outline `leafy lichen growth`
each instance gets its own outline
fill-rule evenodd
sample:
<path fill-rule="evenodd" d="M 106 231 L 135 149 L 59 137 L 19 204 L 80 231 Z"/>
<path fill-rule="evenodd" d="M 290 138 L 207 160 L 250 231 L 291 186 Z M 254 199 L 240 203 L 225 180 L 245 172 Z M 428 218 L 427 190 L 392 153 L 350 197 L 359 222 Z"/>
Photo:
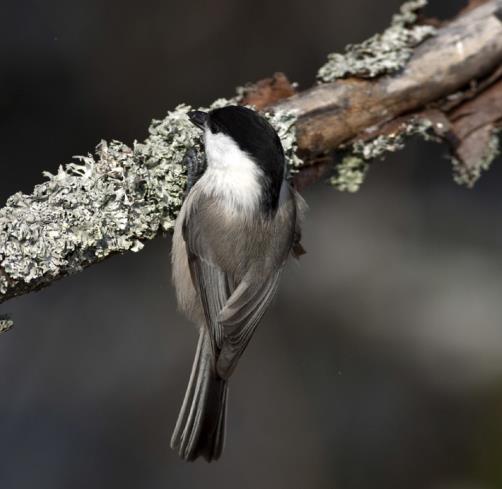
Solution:
<path fill-rule="evenodd" d="M 4 315 L 0 315 L 0 334 L 1 334 L 9 330 L 13 327 L 14 323 L 12 319 L 8 316 Z"/>
<path fill-rule="evenodd" d="M 349 75 L 371 78 L 396 71 L 404 67 L 413 52 L 413 48 L 425 39 L 435 33 L 435 27 L 415 24 L 418 16 L 418 11 L 427 4 L 427 0 L 411 0 L 402 5 L 399 13 L 393 16 L 391 26 L 382 33 L 377 34 L 360 44 L 347 46 L 345 54 L 333 53 L 328 56 L 328 62 L 319 69 L 317 77 L 320 82 L 330 82 Z"/>
<path fill-rule="evenodd" d="M 480 177 L 482 172 L 488 170 L 493 162 L 501 153 L 501 141 L 500 134 L 502 131 L 499 127 L 492 130 L 492 131 L 483 156 L 479 160 L 476 165 L 467 165 L 454 157 L 452 158 L 454 179 L 457 184 L 472 188 Z"/>
<path fill-rule="evenodd" d="M 429 119 L 420 117 L 415 117 L 399 126 L 396 130 L 390 133 L 380 135 L 372 139 L 366 141 L 358 140 L 351 144 L 348 148 L 344 148 L 346 153 L 342 160 L 335 168 L 335 175 L 329 180 L 329 184 L 341 191 L 355 192 L 359 190 L 367 174 L 370 162 L 375 159 L 382 159 L 388 152 L 395 152 L 404 148 L 405 140 L 409 137 L 415 135 L 420 135 L 427 140 L 435 139 L 431 134 L 431 129 L 434 125 Z"/>
<path fill-rule="evenodd" d="M 346 155 L 343 159 L 336 167 L 336 175 L 332 176 L 329 181 L 329 184 L 340 191 L 354 192 L 358 191 L 363 182 L 369 166 L 368 162 L 362 158 L 354 155 Z"/>
<path fill-rule="evenodd" d="M 298 172 L 299 168 L 304 164 L 303 160 L 297 155 L 298 148 L 297 143 L 295 126 L 297 121 L 297 113 L 291 110 L 287 111 L 283 110 L 278 110 L 273 112 L 268 112 L 264 114 L 277 132 L 281 140 L 285 155 L 288 167 L 292 173 Z"/>
<path fill-rule="evenodd" d="M 38 286 L 55 278 L 73 273 L 111 254 L 129 251 L 139 251 L 143 246 L 143 241 L 153 238 L 159 231 L 172 229 L 184 195 L 186 180 L 186 169 L 183 164 L 186 151 L 192 147 L 200 154 L 202 150 L 201 131 L 190 122 L 187 114 L 191 107 L 187 105 L 180 105 L 161 120 L 154 120 L 149 129 L 149 137 L 142 143 L 135 142 L 132 148 L 118 141 L 100 142 L 94 155 L 90 154 L 59 168 L 55 175 L 45 171 L 47 181 L 36 186 L 32 194 L 15 193 L 0 210 L 0 298 L 19 283 Z M 293 166 L 299 164 L 295 157 L 294 116 L 286 113 L 278 113 L 271 116 L 271 121 L 279 133 Z M 234 104 L 235 100 L 218 99 L 210 108 Z"/>
<path fill-rule="evenodd" d="M 160 229 L 167 230 L 172 227 L 182 200 L 185 181 L 182 160 L 187 147 L 197 144 L 198 131 L 189 121 L 187 116 L 188 106 L 180 106 L 161 121 L 153 121 L 149 130 L 150 134 L 143 144 L 135 143 L 132 148 L 116 141 L 99 143 L 95 155 L 88 155 L 59 168 L 55 175 L 45 171 L 47 181 L 35 187 L 31 195 L 18 193 L 10 197 L 0 212 L 0 257 L 1 273 L 0 293 L 6 293 L 8 286 L 18 281 L 26 283 L 49 281 L 54 277 L 75 272 L 88 264 L 101 259 L 113 253 L 141 249 L 143 240 L 153 238 Z"/>

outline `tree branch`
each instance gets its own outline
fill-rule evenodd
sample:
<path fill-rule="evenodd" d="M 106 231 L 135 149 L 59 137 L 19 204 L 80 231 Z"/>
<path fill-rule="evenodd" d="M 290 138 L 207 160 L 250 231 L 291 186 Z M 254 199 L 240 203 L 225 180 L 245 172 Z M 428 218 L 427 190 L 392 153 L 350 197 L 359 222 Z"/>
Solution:
<path fill-rule="evenodd" d="M 293 173 L 294 184 L 300 189 L 324 177 L 333 167 L 333 152 L 343 150 L 343 157 L 334 169 L 333 185 L 350 190 L 357 189 L 371 159 L 402 147 L 405 137 L 416 133 L 448 142 L 452 150 L 456 180 L 471 186 L 498 151 L 496 133 L 502 123 L 502 0 L 474 1 L 455 19 L 436 28 L 415 24 L 418 8 L 424 4 L 423 0 L 405 3 L 388 30 L 358 46 L 351 47 L 344 56 L 331 54 L 330 60 L 319 72 L 320 83 L 298 94 L 282 74 L 243 89 L 239 99 L 218 101 L 212 104 L 245 103 L 270 112 L 269 116 L 281 136 Z M 201 153 L 200 135 L 190 124 L 186 115 L 189 106 L 180 106 L 163 120 L 153 122 L 147 140 L 131 147 L 115 141 L 99 145 L 94 156 L 82 157 L 80 163 L 70 163 L 36 187 L 31 195 L 14 194 L 0 211 L 0 302 L 38 289 L 114 254 L 142 249 L 143 242 L 172 227 L 183 198 L 186 177 L 183 162 L 187 149 L 193 147 Z"/>

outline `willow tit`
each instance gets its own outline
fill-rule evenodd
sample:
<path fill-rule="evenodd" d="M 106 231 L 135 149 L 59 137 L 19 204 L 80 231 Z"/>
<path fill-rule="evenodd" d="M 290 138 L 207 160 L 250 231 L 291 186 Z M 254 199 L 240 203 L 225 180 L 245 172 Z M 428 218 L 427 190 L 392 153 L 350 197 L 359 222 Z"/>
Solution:
<path fill-rule="evenodd" d="M 199 328 L 199 339 L 188 386 L 171 441 L 171 448 L 177 449 L 181 458 L 191 461 L 202 455 L 207 461 L 217 460 L 222 453 L 225 435 L 226 405 L 229 379 L 258 324 L 274 295 L 288 255 L 300 256 L 302 249 L 300 243 L 300 223 L 305 203 L 286 181 L 285 157 L 279 137 L 271 125 L 253 110 L 240 106 L 229 106 L 207 112 L 193 111 L 188 114 L 191 121 L 203 130 L 207 168 L 188 193 L 176 222 L 173 240 L 172 256 L 173 278 L 179 307 Z"/>

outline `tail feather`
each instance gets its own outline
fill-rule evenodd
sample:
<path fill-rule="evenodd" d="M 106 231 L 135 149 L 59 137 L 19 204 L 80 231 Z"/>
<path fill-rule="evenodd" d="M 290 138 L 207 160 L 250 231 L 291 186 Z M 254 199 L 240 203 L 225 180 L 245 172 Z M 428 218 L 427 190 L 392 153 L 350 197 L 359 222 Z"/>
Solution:
<path fill-rule="evenodd" d="M 228 391 L 227 382 L 219 377 L 215 371 L 212 347 L 208 332 L 202 329 L 200 335 L 196 353 L 188 386 L 180 412 L 171 440 L 171 447 L 178 450 L 180 456 L 184 459 L 191 461 L 202 455 L 207 461 L 217 460 L 221 455 L 224 443 L 227 393 Z"/>

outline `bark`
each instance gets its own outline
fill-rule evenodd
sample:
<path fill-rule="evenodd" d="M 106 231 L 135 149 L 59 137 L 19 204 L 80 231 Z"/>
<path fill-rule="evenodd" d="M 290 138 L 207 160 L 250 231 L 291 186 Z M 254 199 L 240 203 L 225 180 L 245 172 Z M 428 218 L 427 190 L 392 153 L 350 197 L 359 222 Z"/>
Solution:
<path fill-rule="evenodd" d="M 382 77 L 375 80 L 346 79 L 316 86 L 279 104 L 278 108 L 289 110 L 296 109 L 301 114 L 297 128 L 298 145 L 301 152 L 314 156 L 334 148 L 356 136 L 366 129 L 389 121 L 402 114 L 414 111 L 454 93 L 473 82 L 490 74 L 502 65 L 502 0 L 488 2 L 470 11 L 438 30 L 435 36 L 430 38 L 417 47 L 406 67 L 399 73 Z"/>
<path fill-rule="evenodd" d="M 364 165 L 371 159 L 401 147 L 405 136 L 418 133 L 444 141 L 450 146 L 453 155 L 455 179 L 471 186 L 497 153 L 497 131 L 502 125 L 502 0 L 476 1 L 471 2 L 455 19 L 437 26 L 432 36 L 432 28 L 410 27 L 406 12 L 394 20 L 393 29 L 370 41 L 377 51 L 388 47 L 392 63 L 387 63 L 381 52 L 368 54 L 367 62 L 355 55 L 357 67 L 351 73 L 350 58 L 344 59 L 344 77 L 329 83 L 319 83 L 299 94 L 281 73 L 244 89 L 240 103 L 248 103 L 277 115 L 288 138 L 288 121 L 294 120 L 289 150 L 296 144 L 302 163 L 295 162 L 294 183 L 300 189 L 326 176 L 334 167 L 333 152 L 341 149 Z M 183 163 L 184 152 L 197 140 L 185 117 L 187 108 L 182 108 L 153 123 L 146 141 L 131 148 L 119 142 L 102 143 L 94 156 L 86 156 L 80 165 L 71 164 L 34 189 L 32 195 L 14 194 L 0 212 L 0 302 L 38 289 L 114 254 L 142 249 L 143 243 L 162 231 L 171 229 L 182 199 L 185 182 Z M 385 45 L 388 39 L 393 39 L 399 38 L 398 47 Z"/>

